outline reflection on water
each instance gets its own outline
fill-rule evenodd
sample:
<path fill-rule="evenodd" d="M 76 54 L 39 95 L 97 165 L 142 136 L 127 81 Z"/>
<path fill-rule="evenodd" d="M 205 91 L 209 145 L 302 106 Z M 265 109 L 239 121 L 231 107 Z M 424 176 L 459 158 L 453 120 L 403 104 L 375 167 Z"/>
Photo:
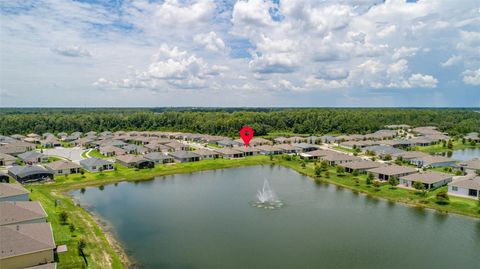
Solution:
<path fill-rule="evenodd" d="M 72 194 L 82 205 L 105 219 L 142 268 L 210 268 L 214 269 L 269 268 L 477 268 L 480 249 L 480 222 L 473 219 L 451 215 L 447 216 L 421 208 L 413 208 L 358 194 L 320 182 L 315 182 L 285 168 L 276 166 L 257 166 L 169 176 L 146 182 L 122 182 L 116 187 L 105 186 L 103 192 L 96 187 L 76 191 Z M 277 210 L 259 210 L 248 203 L 253 200 L 265 177 L 269 179 L 271 187 L 287 206 Z"/>
<path fill-rule="evenodd" d="M 459 161 L 463 161 L 470 160 L 476 158 L 480 158 L 480 148 L 470 148 L 472 149 L 467 149 L 457 150 L 453 151 L 452 155 L 451 159 L 452 158 Z"/>

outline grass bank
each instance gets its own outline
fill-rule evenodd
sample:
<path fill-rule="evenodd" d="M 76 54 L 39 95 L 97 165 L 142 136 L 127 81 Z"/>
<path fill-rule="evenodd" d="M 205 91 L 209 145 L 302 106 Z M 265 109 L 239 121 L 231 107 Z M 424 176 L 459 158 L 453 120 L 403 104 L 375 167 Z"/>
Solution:
<path fill-rule="evenodd" d="M 256 156 L 235 160 L 219 159 L 202 161 L 193 163 L 184 163 L 169 165 L 160 165 L 151 169 L 138 170 L 117 166 L 115 171 L 99 173 L 87 173 L 80 175 L 58 176 L 53 183 L 30 185 L 32 200 L 37 200 L 41 202 L 49 216 L 48 220 L 52 223 L 56 244 L 66 244 L 69 251 L 58 255 L 58 268 L 82 268 L 86 267 L 82 257 L 78 255 L 77 246 L 79 239 L 83 238 L 88 243 L 85 252 L 87 254 L 88 268 L 123 268 L 126 260 L 123 252 L 108 235 L 103 232 L 98 224 L 84 209 L 74 203 L 71 197 L 65 194 L 69 191 L 92 186 L 101 186 L 122 181 L 137 181 L 150 180 L 155 177 L 181 173 L 190 173 L 201 171 L 273 163 L 293 169 L 318 181 L 330 183 L 364 193 L 370 196 L 419 207 L 430 208 L 443 212 L 450 212 L 480 218 L 480 208 L 477 201 L 462 198 L 452 197 L 447 205 L 436 204 L 436 194 L 447 187 L 441 188 L 428 193 L 424 196 L 415 191 L 399 188 L 393 188 L 387 184 L 383 184 L 377 188 L 366 184 L 366 175 L 360 175 L 354 178 L 350 173 L 338 174 L 333 166 L 321 172 L 321 177 L 316 177 L 314 171 L 314 163 L 306 163 L 304 168 L 299 160 L 286 160 L 279 156 L 272 160 L 267 156 Z M 68 213 L 67 223 L 60 222 L 59 214 L 63 211 Z M 74 224 L 74 229 L 70 229 L 70 224 Z M 326 176 L 328 171 L 330 177 Z"/>
<path fill-rule="evenodd" d="M 31 185 L 26 187 L 32 191 L 30 196 L 32 200 L 40 201 L 48 215 L 48 221 L 52 224 L 56 245 L 67 245 L 68 251 L 58 255 L 58 268 L 87 268 L 83 258 L 78 254 L 77 245 L 80 239 L 86 240 L 87 246 L 84 251 L 87 256 L 88 268 L 123 268 L 126 258 L 122 250 L 118 248 L 113 240 L 104 233 L 92 217 L 82 208 L 74 203 L 71 197 L 65 194 L 69 191 L 90 186 L 99 186 L 124 181 L 141 181 L 150 180 L 154 177 L 182 173 L 190 173 L 200 171 L 272 163 L 268 156 L 256 156 L 235 160 L 220 159 L 203 161 L 192 163 L 184 163 L 169 165 L 160 165 L 154 168 L 140 170 L 130 169 L 120 166 L 114 171 L 99 173 L 89 173 L 56 177 L 55 182 Z M 59 216 L 64 210 L 68 215 L 67 221 L 62 223 Z M 72 223 L 75 229 L 70 229 Z"/>
<path fill-rule="evenodd" d="M 428 146 L 418 146 L 414 149 L 416 150 L 431 154 L 435 153 L 439 153 L 457 150 L 475 148 L 480 148 L 480 143 L 478 143 L 474 145 L 470 144 L 468 141 L 464 144 L 460 141 L 456 140 L 452 142 L 452 148 L 449 149 L 448 147 L 443 147 L 443 143 L 439 143 L 434 145 Z"/>

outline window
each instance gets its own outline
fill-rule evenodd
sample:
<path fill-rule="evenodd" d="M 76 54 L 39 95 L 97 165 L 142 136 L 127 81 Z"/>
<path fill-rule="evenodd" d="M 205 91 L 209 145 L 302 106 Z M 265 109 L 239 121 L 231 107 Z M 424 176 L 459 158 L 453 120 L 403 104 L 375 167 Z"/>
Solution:
<path fill-rule="evenodd" d="M 469 189 L 469 191 L 468 195 L 470 196 L 477 197 L 478 195 L 478 191 L 474 189 Z"/>
<path fill-rule="evenodd" d="M 452 191 L 458 191 L 458 187 L 454 186 L 452 186 Z"/>
<path fill-rule="evenodd" d="M 63 173 L 63 170 L 58 170 L 58 173 L 61 174 Z"/>

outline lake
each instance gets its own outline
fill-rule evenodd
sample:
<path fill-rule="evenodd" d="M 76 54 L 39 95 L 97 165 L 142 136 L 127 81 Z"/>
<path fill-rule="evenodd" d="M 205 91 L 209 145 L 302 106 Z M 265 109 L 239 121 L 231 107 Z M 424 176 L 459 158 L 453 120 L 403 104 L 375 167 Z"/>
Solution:
<path fill-rule="evenodd" d="M 470 160 L 474 158 L 480 158 L 480 148 L 466 148 L 468 149 L 454 150 L 452 153 L 452 158 L 459 161 L 465 161 Z"/>
<path fill-rule="evenodd" d="M 434 211 L 413 208 L 367 197 L 332 185 L 315 183 L 309 178 L 283 167 L 267 165 L 202 172 L 161 177 L 151 181 L 135 183 L 127 182 L 105 186 L 103 190 L 88 187 L 83 195 L 80 191 L 71 192 L 75 199 L 111 224 L 117 237 L 134 259 L 144 268 L 340 268 L 479 268 L 480 256 L 480 221 L 460 216 L 439 214 Z M 271 187 L 285 204 L 283 208 L 271 210 L 253 207 L 257 192 L 262 186 L 264 178 L 269 178 Z"/>

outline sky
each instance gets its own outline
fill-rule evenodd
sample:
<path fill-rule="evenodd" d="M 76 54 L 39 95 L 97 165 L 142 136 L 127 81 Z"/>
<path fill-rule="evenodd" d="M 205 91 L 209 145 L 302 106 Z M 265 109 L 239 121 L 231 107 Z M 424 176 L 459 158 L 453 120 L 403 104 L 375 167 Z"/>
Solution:
<path fill-rule="evenodd" d="M 0 2 L 0 107 L 161 107 L 165 106 L 252 107 L 480 107 L 480 0 L 431 0 L 425 1 L 385 0 L 339 0 L 335 1 L 305 0 L 246 0 L 242 1 L 186 0 L 145 1 L 111 0 L 56 1 L 52 0 L 13 0 Z"/>

